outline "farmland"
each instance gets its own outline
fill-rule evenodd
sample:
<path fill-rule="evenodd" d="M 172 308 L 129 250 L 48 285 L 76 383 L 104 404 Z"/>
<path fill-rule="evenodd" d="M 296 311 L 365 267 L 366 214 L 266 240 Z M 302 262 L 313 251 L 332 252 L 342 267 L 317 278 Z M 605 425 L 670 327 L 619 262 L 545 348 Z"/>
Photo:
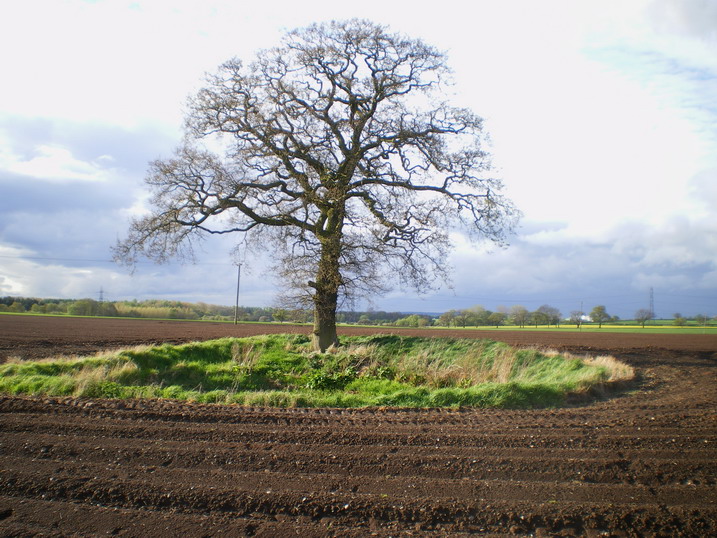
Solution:
<path fill-rule="evenodd" d="M 713 535 L 717 533 L 717 335 L 684 334 L 460 330 L 442 329 L 438 335 L 497 339 L 516 346 L 553 348 L 579 354 L 610 354 L 636 368 L 639 378 L 636 385 L 598 400 L 577 402 L 566 408 L 526 410 L 278 409 L 191 404 L 168 401 L 0 397 L 0 470 L 0 533 L 4 535 L 106 534 L 156 536 L 182 535 L 351 536 L 498 534 L 535 535 Z M 0 316 L 0 360 L 15 357 L 34 359 L 59 354 L 81 354 L 146 343 L 174 343 L 274 332 L 309 332 L 306 326 L 267 324 L 237 325 L 193 322 Z M 368 334 L 378 329 L 346 327 L 343 334 Z M 391 327 L 392 332 L 409 335 L 438 333 Z"/>

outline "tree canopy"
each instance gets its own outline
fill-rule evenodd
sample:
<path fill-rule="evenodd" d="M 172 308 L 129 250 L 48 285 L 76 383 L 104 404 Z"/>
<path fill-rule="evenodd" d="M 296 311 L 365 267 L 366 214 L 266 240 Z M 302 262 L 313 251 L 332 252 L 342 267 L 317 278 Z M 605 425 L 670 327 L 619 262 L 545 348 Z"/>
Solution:
<path fill-rule="evenodd" d="M 600 329 L 603 323 L 610 320 L 611 316 L 607 313 L 605 305 L 598 305 L 593 308 L 590 314 L 590 317 L 594 323 L 595 322 L 599 324 Z"/>
<path fill-rule="evenodd" d="M 449 233 L 460 228 L 468 237 L 503 243 L 517 221 L 518 211 L 501 193 L 502 181 L 490 174 L 490 157 L 484 146 L 483 121 L 470 110 L 449 105 L 444 98 L 448 71 L 445 55 L 421 41 L 389 32 L 386 28 L 365 20 L 353 20 L 316 25 L 288 32 L 280 46 L 260 52 L 251 64 L 234 58 L 223 64 L 189 103 L 186 141 L 172 158 L 153 162 L 146 181 L 153 191 L 151 214 L 132 221 L 128 237 L 115 246 L 115 258 L 130 264 L 143 255 L 160 262 L 174 256 L 192 256 L 192 243 L 206 234 L 241 233 L 250 244 L 273 245 L 280 272 L 294 299 L 312 302 L 315 313 L 315 343 L 320 351 L 336 343 L 336 308 L 340 297 L 376 293 L 396 281 L 423 292 L 448 275 L 446 259 L 451 246 Z"/>

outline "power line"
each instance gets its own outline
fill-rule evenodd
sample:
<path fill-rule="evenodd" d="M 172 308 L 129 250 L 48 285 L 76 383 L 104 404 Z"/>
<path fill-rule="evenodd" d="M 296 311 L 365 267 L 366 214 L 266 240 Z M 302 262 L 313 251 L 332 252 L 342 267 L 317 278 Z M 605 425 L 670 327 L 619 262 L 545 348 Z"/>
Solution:
<path fill-rule="evenodd" d="M 22 256 L 0 255 L 0 258 L 10 259 L 25 260 L 61 261 L 70 262 L 110 263 L 114 264 L 118 262 L 114 260 L 108 259 L 90 259 L 68 258 L 47 257 L 31 256 Z M 215 262 L 192 262 L 185 265 L 205 265 L 228 266 L 234 266 L 235 264 L 228 262 L 223 263 Z M 158 265 L 150 261 L 137 261 L 136 264 L 145 264 Z M 160 265 L 175 265 L 170 263 Z"/>
<path fill-rule="evenodd" d="M 63 258 L 46 257 L 32 256 L 18 256 L 0 255 L 0 258 L 12 259 L 25 260 L 34 260 L 57 261 L 87 262 L 104 263 L 115 263 L 114 260 L 102 259 L 85 259 Z M 145 262 L 139 262 L 142 263 L 147 263 Z"/>

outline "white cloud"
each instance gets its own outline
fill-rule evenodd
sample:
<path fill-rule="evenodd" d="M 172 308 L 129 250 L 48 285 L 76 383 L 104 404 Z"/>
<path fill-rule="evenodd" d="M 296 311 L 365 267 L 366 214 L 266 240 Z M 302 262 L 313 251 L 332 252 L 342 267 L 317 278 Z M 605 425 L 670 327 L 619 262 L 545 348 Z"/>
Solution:
<path fill-rule="evenodd" d="M 29 274 L 20 270 L 20 268 L 28 264 L 22 257 L 32 254 L 28 249 L 9 246 L 0 243 L 0 262 L 3 269 L 0 273 L 0 295 L 24 295 L 25 289 L 22 280 L 22 274 Z"/>
<path fill-rule="evenodd" d="M 105 168 L 103 164 L 112 162 L 111 156 L 102 156 L 91 162 L 80 160 L 75 157 L 69 149 L 53 145 L 41 145 L 36 147 L 32 156 L 25 159 L 6 150 L 0 151 L 0 171 L 3 171 L 42 180 L 63 182 L 68 180 L 87 181 L 108 181 L 112 173 L 111 169 Z"/>
<path fill-rule="evenodd" d="M 607 230 L 630 218 L 658 224 L 668 216 L 692 212 L 696 202 L 687 196 L 689 179 L 717 157 L 717 140 L 714 126 L 717 116 L 706 115 L 702 103 L 714 96 L 709 84 L 690 80 L 691 75 L 656 50 L 659 37 L 645 19 L 645 11 L 651 2 L 620 2 L 553 2 L 521 3 L 521 17 L 516 17 L 515 2 L 508 2 L 484 19 L 471 21 L 477 28 L 468 40 L 459 28 L 452 36 L 456 44 L 468 41 L 472 46 L 452 49 L 463 69 L 457 74 L 463 88 L 460 97 L 485 116 L 494 142 L 495 159 L 506 181 L 507 191 L 529 219 L 566 222 L 577 236 L 590 237 Z M 643 48 L 633 48 L 638 41 Z"/>
<path fill-rule="evenodd" d="M 688 191 L 701 209 L 700 213 L 705 217 L 714 217 L 715 211 L 717 207 L 717 166 L 703 170 L 692 177 L 688 186 Z"/>
<path fill-rule="evenodd" d="M 644 295 L 651 286 L 665 294 L 673 294 L 678 298 L 700 290 L 705 294 L 693 302 L 707 305 L 709 311 L 714 311 L 717 298 L 716 284 L 717 264 L 717 221 L 696 216 L 673 217 L 657 227 L 637 221 L 624 223 L 607 230 L 602 241 L 576 236 L 567 228 L 537 229 L 538 223 L 533 223 L 531 233 L 516 238 L 510 248 L 487 255 L 479 250 L 471 251 L 464 247 L 453 255 L 453 261 L 456 271 L 454 282 L 457 297 L 454 303 L 465 307 L 472 297 L 487 299 L 486 307 L 495 309 L 497 297 L 507 297 L 519 302 L 532 302 L 533 306 L 560 301 L 565 297 L 572 298 L 573 303 L 584 298 L 600 304 L 612 302 L 613 312 L 627 317 L 634 312 L 635 303 L 628 297 Z"/>
<path fill-rule="evenodd" d="M 108 262 L 99 264 L 91 262 L 35 259 L 25 252 L 25 258 L 15 258 L 12 254 L 2 257 L 2 270 L 0 274 L 0 295 L 32 296 L 54 298 L 96 298 L 99 290 L 103 288 L 105 299 L 112 300 L 161 298 L 219 304 L 233 304 L 236 291 L 236 267 L 227 262 L 218 262 L 213 258 L 206 258 L 198 264 L 156 266 L 152 264 L 143 264 L 132 274 L 127 270 Z M 242 305 L 271 306 L 274 302 L 275 295 L 273 283 L 263 272 L 251 270 L 246 264 L 242 271 L 240 294 Z M 0 252 L 10 251 L 7 246 L 0 245 Z M 72 267 L 79 263 L 82 267 Z"/>
<path fill-rule="evenodd" d="M 12 3 L 4 7 L 4 18 L 11 21 L 0 35 L 0 47 L 12 54 L 4 54 L 1 66 L 5 75 L 10 74 L 14 83 L 0 86 L 0 106 L 16 114 L 32 116 L 54 116 L 77 121 L 106 121 L 130 127 L 146 121 L 171 123 L 177 129 L 181 124 L 182 105 L 193 88 L 200 84 L 204 73 L 213 69 L 231 55 L 249 52 L 279 35 L 278 31 L 256 33 L 252 24 L 254 17 L 243 2 L 225 2 L 121 1 L 108 0 L 95 2 L 46 0 Z"/>

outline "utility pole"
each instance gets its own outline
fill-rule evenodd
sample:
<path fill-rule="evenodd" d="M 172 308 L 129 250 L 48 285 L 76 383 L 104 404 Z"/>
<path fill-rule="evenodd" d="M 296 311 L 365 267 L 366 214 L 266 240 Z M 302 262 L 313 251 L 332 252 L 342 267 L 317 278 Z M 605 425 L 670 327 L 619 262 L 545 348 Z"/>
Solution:
<path fill-rule="evenodd" d="M 241 271 L 241 262 L 237 266 L 237 276 L 236 297 L 234 313 L 234 324 L 236 325 L 238 322 L 238 316 L 239 294 L 240 281 Z"/>
<path fill-rule="evenodd" d="M 104 297 L 104 292 L 102 287 L 100 287 L 99 294 L 99 303 L 103 303 Z"/>

